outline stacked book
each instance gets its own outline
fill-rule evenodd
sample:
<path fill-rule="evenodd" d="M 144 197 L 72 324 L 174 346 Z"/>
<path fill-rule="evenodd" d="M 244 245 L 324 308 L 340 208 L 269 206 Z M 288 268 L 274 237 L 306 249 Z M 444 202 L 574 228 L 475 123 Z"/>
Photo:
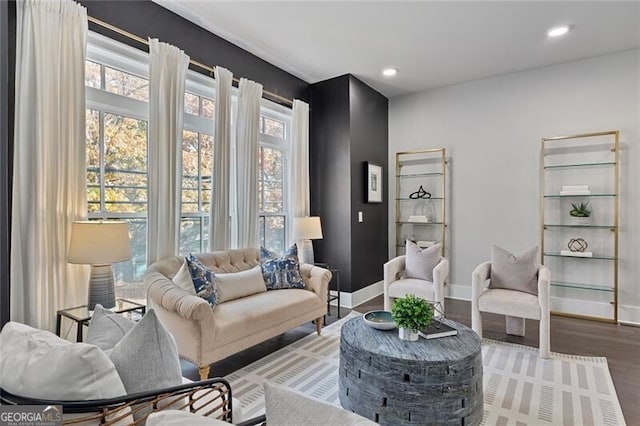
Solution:
<path fill-rule="evenodd" d="M 426 339 L 432 339 L 458 335 L 458 330 L 448 325 L 436 320 L 434 320 L 429 326 L 418 331 L 418 335 Z"/>
<path fill-rule="evenodd" d="M 591 252 L 582 252 L 566 250 L 561 250 L 561 253 L 560 251 L 561 256 L 582 257 L 593 257 L 593 253 Z"/>
<path fill-rule="evenodd" d="M 431 217 L 430 217 L 426 215 L 410 215 L 408 219 L 408 222 L 427 223 L 431 223 L 432 221 Z"/>
<path fill-rule="evenodd" d="M 588 185 L 564 185 L 563 184 L 561 192 L 560 190 L 560 195 L 589 195 L 592 193 L 591 192 Z"/>

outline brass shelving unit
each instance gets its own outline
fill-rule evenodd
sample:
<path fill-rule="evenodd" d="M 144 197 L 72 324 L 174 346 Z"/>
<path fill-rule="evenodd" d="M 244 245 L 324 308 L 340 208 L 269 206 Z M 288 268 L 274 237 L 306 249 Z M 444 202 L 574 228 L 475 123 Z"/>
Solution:
<path fill-rule="evenodd" d="M 396 226 L 395 247 L 396 255 L 404 254 L 406 238 L 410 238 L 417 241 L 433 241 L 441 244 L 441 253 L 445 256 L 446 232 L 447 225 L 446 214 L 446 168 L 447 164 L 445 147 L 401 152 L 396 152 L 396 165 L 395 222 Z M 427 217 L 429 221 L 421 221 L 415 220 L 415 216 Z M 429 193 L 429 198 L 424 194 L 418 192 L 420 188 Z M 409 217 L 414 215 L 414 221 Z"/>
<path fill-rule="evenodd" d="M 619 204 L 619 130 L 546 138 L 542 139 L 540 157 L 541 197 L 541 263 L 550 267 L 552 294 L 565 309 L 557 309 L 551 312 L 558 315 L 617 323 L 618 319 L 618 260 Z M 576 257 L 563 254 L 560 249 L 567 250 L 567 241 L 573 238 L 582 238 L 587 241 L 589 250 L 593 250 L 591 257 Z M 592 214 L 588 223 L 571 223 L 568 212 L 572 203 L 589 203 Z M 561 191 L 562 185 L 589 185 L 589 191 Z M 597 308 L 598 313 L 593 314 L 594 305 L 589 306 L 590 302 L 600 303 L 600 307 L 608 302 L 609 308 Z M 572 305 L 576 308 L 570 310 L 565 308 Z"/>

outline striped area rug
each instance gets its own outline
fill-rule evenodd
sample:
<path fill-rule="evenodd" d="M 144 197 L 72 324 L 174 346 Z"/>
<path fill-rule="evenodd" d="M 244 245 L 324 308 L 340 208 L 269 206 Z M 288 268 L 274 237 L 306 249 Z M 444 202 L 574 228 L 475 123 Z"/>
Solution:
<path fill-rule="evenodd" d="M 553 353 L 551 360 L 538 359 L 536 348 L 484 339 L 482 344 L 484 397 L 484 412 L 483 425 L 512 425 L 516 426 L 533 425 L 625 425 L 624 419 L 608 368 L 606 358 L 585 357 Z M 357 315 L 351 315 L 323 329 L 322 337 L 314 333 L 251 364 L 227 376 L 232 388 L 234 396 L 243 402 L 243 418 L 250 418 L 264 413 L 264 398 L 262 384 L 267 381 L 294 389 L 303 394 L 339 406 L 338 390 L 339 338 L 341 324 Z"/>

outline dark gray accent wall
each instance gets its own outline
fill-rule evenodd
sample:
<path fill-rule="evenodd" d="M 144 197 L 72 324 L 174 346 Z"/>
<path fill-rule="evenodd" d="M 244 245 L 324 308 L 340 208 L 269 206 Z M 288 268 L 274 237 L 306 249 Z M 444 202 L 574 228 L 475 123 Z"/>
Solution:
<path fill-rule="evenodd" d="M 351 206 L 351 238 L 352 280 L 355 290 L 383 279 L 382 267 L 388 258 L 388 175 L 390 171 L 388 165 L 388 99 L 351 75 L 350 84 L 351 179 L 351 189 L 352 193 Z M 365 164 L 368 160 L 383 166 L 383 204 L 365 204 Z M 363 212 L 364 221 L 359 224 L 357 214 L 358 210 Z"/>
<path fill-rule="evenodd" d="M 351 241 L 349 236 L 351 231 L 351 196 L 350 185 L 351 173 L 350 146 L 349 81 L 348 76 L 343 76 L 311 85 L 310 140 L 310 178 L 311 214 L 320 216 L 323 230 L 323 239 L 314 241 L 314 251 L 316 261 L 328 263 L 333 267 L 341 271 L 340 275 L 342 290 L 348 291 L 351 281 Z"/>
<path fill-rule="evenodd" d="M 261 83 L 265 89 L 290 99 L 296 98 L 308 102 L 308 83 L 271 64 L 149 0 L 132 0 L 128 1 L 110 0 L 76 0 L 87 8 L 88 15 L 106 22 L 143 38 L 152 37 L 177 46 L 193 59 L 207 65 L 219 65 L 228 69 L 237 77 L 244 77 Z M 90 22 L 89 28 L 94 31 L 140 49 L 147 50 L 146 46 Z M 196 71 L 206 73 L 198 67 L 190 67 Z"/>
<path fill-rule="evenodd" d="M 388 158 L 388 99 L 350 74 L 311 85 L 311 122 L 310 126 L 311 150 L 311 212 L 320 216 L 323 225 L 324 239 L 316 242 L 317 259 L 327 263 L 341 271 L 342 291 L 353 292 L 383 279 L 382 265 L 387 261 L 388 247 L 388 202 L 387 189 Z M 365 164 L 368 160 L 383 166 L 383 204 L 365 204 Z M 358 222 L 358 211 L 363 212 L 364 222 Z"/>

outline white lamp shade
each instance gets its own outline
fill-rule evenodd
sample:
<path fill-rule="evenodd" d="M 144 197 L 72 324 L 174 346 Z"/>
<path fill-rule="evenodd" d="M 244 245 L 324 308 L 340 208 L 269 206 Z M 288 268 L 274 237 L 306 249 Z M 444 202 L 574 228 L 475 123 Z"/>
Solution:
<path fill-rule="evenodd" d="M 314 217 L 295 217 L 293 223 L 293 238 L 296 240 L 304 240 L 321 239 L 323 238 L 320 219 L 320 218 L 316 216 Z"/>
<path fill-rule="evenodd" d="M 131 252 L 129 242 L 129 232 L 127 222 L 121 221 L 74 221 L 72 225 L 71 240 L 67 259 L 68 263 L 101 265 L 124 261 L 131 259 Z"/>

